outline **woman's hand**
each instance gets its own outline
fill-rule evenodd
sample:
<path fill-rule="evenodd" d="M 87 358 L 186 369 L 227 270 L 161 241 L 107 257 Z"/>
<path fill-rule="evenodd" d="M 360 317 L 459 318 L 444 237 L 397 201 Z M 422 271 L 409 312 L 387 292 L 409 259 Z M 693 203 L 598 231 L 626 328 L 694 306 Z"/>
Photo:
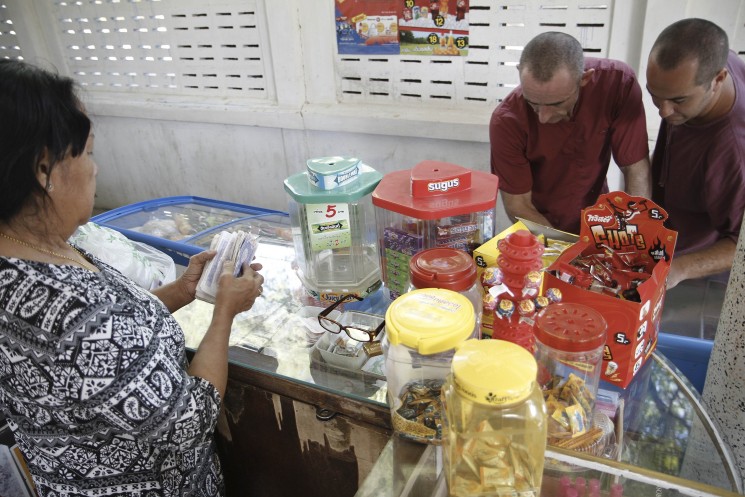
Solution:
<path fill-rule="evenodd" d="M 227 259 L 223 265 L 222 272 L 218 281 L 214 313 L 224 313 L 232 319 L 237 314 L 250 309 L 263 291 L 262 285 L 264 281 L 263 276 L 257 272 L 262 269 L 262 264 L 256 263 L 243 265 L 241 276 L 237 277 L 233 276 L 235 262 Z"/>
<path fill-rule="evenodd" d="M 187 268 L 178 280 L 179 285 L 182 293 L 188 298 L 190 302 L 194 300 L 197 286 L 203 271 L 208 261 L 214 258 L 217 253 L 215 250 L 207 250 L 190 257 Z"/>
<path fill-rule="evenodd" d="M 183 274 L 176 280 L 168 284 L 155 289 L 151 292 L 161 300 L 172 313 L 194 301 L 196 293 L 196 288 L 202 273 L 207 262 L 215 257 L 217 251 L 211 250 L 207 250 L 191 257 L 187 268 Z"/>

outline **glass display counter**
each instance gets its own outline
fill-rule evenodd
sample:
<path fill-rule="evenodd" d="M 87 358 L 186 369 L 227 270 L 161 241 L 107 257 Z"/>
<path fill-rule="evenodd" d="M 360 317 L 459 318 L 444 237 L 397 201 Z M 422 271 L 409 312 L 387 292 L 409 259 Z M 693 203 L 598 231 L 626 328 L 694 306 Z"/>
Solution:
<path fill-rule="evenodd" d="M 642 380 L 649 383 L 634 395 L 625 417 L 632 419 L 634 424 L 624 429 L 622 447 L 617 461 L 549 447 L 545 455 L 552 463 L 545 469 L 541 495 L 547 497 L 563 496 L 560 490 L 562 476 L 575 483 L 580 476 L 587 483 L 594 479 L 600 481 L 602 497 L 608 496 L 611 486 L 621 484 L 624 496 L 641 497 L 696 496 L 738 496 L 742 490 L 731 455 L 685 379 L 664 356 L 655 353 Z M 356 497 L 444 497 L 448 496 L 440 447 L 417 444 L 393 437 L 386 446 L 368 477 L 356 493 Z"/>
<path fill-rule="evenodd" d="M 338 412 L 341 418 L 330 435 L 326 432 L 317 439 L 335 454 L 353 453 L 356 459 L 351 466 L 355 478 L 346 487 L 334 483 L 315 458 L 310 461 L 302 455 L 316 435 L 294 427 L 294 434 L 298 436 L 301 456 L 296 466 L 306 464 L 314 474 L 321 474 L 317 488 L 303 482 L 304 496 L 319 495 L 397 496 L 446 496 L 447 492 L 441 468 L 440 452 L 436 447 L 403 442 L 391 436 L 390 417 L 386 401 L 386 380 L 375 368 L 345 369 L 326 362 L 314 347 L 315 339 L 308 329 L 318 309 L 309 302 L 293 269 L 294 252 L 291 245 L 281 242 L 260 244 L 256 260 L 264 265 L 264 293 L 251 310 L 236 316 L 230 342 L 230 382 L 225 402 L 233 444 L 240 444 L 241 433 L 252 434 L 263 429 L 252 419 L 243 432 L 238 429 L 239 417 L 249 410 L 247 388 L 258 388 L 284 398 L 289 397 L 313 407 L 317 420 L 330 419 Z M 611 483 L 621 483 L 626 496 L 733 496 L 743 488 L 729 451 L 700 402 L 699 396 L 682 374 L 662 354 L 655 353 L 654 358 L 644 366 L 628 389 L 617 393 L 620 406 L 616 417 L 623 420 L 616 460 L 600 459 L 558 449 L 549 451 L 546 455 L 556 462 L 546 468 L 543 496 L 552 496 L 561 476 L 601 480 L 605 496 Z M 212 304 L 196 301 L 174 314 L 186 333 L 188 347 L 196 349 L 211 318 Z M 273 468 L 284 456 L 264 448 L 260 455 L 253 454 L 251 461 L 270 460 Z M 350 435 L 349 426 L 361 424 L 375 436 L 366 438 L 365 450 L 359 435 Z M 283 417 L 288 411 L 275 409 L 267 418 L 281 426 L 276 435 L 286 430 Z M 260 476 L 245 469 L 252 466 L 241 457 L 230 463 L 247 472 L 246 481 L 253 481 Z M 280 470 L 259 483 L 263 485 L 281 484 Z M 367 302 L 370 311 L 380 314 L 379 302 L 372 296 Z M 265 431 L 254 436 L 268 438 L 275 436 L 274 430 Z M 293 414 L 299 418 L 301 410 L 296 403 Z M 236 390 L 238 381 L 251 384 Z M 273 447 L 274 442 L 267 440 L 266 447 Z"/>

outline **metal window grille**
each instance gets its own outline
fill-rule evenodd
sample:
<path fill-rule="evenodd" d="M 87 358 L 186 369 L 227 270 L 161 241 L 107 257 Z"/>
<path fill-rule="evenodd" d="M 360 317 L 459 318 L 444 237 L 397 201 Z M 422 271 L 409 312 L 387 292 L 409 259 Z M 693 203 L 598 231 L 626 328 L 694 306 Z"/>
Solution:
<path fill-rule="evenodd" d="M 119 92 L 149 92 L 173 95 L 191 95 L 225 97 L 236 96 L 268 99 L 267 86 L 256 1 L 249 0 L 235 1 L 129 0 L 54 1 L 53 13 L 58 22 L 62 47 L 73 77 L 90 91 L 100 90 Z"/>
<path fill-rule="evenodd" d="M 21 48 L 16 31 L 17 27 L 10 18 L 5 4 L 0 4 L 0 58 L 11 59 L 23 59 Z"/>

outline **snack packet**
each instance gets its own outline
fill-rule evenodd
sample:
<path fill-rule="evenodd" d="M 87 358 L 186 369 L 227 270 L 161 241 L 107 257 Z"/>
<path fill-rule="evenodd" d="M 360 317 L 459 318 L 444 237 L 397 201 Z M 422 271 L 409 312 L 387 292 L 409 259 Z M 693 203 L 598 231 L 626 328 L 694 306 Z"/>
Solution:
<path fill-rule="evenodd" d="M 207 302 L 214 303 L 217 290 L 218 279 L 222 272 L 223 265 L 226 260 L 235 260 L 234 276 L 238 276 L 245 262 L 251 262 L 258 246 L 258 239 L 256 235 L 239 230 L 234 232 L 223 231 L 215 235 L 209 249 L 218 251 L 216 256 L 207 263 L 199 280 L 196 291 L 196 297 Z"/>

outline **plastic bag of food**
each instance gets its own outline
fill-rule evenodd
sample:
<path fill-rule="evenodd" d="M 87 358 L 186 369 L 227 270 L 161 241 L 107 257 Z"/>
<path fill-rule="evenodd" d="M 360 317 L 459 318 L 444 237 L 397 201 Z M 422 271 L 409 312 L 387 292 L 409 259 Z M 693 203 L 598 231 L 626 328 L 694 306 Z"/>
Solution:
<path fill-rule="evenodd" d="M 172 258 L 163 252 L 147 244 L 131 240 L 117 231 L 97 224 L 93 222 L 89 222 L 79 228 L 68 241 L 87 251 L 118 270 L 145 289 L 152 290 L 164 284 L 174 281 L 176 277 L 176 266 Z"/>

